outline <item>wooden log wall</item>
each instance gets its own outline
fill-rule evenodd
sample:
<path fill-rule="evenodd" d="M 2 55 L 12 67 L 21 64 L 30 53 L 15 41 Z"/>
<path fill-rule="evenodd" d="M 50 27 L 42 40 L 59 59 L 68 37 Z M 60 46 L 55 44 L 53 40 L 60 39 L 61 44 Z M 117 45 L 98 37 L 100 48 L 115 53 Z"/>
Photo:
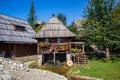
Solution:
<path fill-rule="evenodd" d="M 14 55 L 16 56 L 14 57 L 20 57 L 24 56 L 37 54 L 37 49 L 36 51 L 37 45 L 38 44 L 17 44 L 13 43 L 15 44 L 11 43 L 2 43 L 2 48 L 0 49 L 6 53 L 6 57 L 10 57 L 10 50 L 12 50 Z"/>
<path fill-rule="evenodd" d="M 31 55 L 37 54 L 36 47 L 37 49 L 37 44 L 16 44 L 16 57 L 26 56 Z"/>

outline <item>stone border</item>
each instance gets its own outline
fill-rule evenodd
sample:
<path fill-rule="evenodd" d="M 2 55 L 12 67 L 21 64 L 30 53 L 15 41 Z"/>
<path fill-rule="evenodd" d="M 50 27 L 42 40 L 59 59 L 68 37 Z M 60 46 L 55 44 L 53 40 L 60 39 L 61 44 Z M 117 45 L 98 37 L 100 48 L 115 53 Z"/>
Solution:
<path fill-rule="evenodd" d="M 15 60 L 23 62 L 31 61 L 36 60 L 38 59 L 38 55 L 27 55 L 29 56 L 17 57 L 16 56 Z"/>
<path fill-rule="evenodd" d="M 73 76 L 73 77 L 82 79 L 89 80 L 104 80 L 102 79 L 96 78 L 88 76 Z"/>
<path fill-rule="evenodd" d="M 1 67 L 6 68 L 4 69 L 17 70 L 26 70 L 24 71 L 28 70 L 28 67 L 23 63 L 19 61 L 16 61 L 5 58 L 0 57 L 0 63 Z"/>

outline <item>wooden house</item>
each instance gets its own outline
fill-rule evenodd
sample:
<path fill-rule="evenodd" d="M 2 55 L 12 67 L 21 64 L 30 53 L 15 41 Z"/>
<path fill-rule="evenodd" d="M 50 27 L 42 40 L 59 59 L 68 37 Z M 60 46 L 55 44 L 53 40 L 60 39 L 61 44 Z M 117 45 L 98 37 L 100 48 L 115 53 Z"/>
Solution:
<path fill-rule="evenodd" d="M 0 15 L 0 51 L 5 53 L 5 56 L 8 57 L 19 57 L 29 55 L 35 54 L 36 52 L 37 47 L 36 43 L 37 45 L 37 40 L 33 39 L 33 37 L 34 37 L 36 33 L 35 32 L 27 22 L 27 21 L 19 19 L 14 17 L 8 16 L 1 14 Z"/>
<path fill-rule="evenodd" d="M 38 41 L 42 41 L 54 43 L 67 42 L 72 40 L 72 38 L 76 36 L 76 35 L 69 30 L 59 19 L 58 21 L 58 18 L 54 16 L 52 16 L 42 29 L 41 28 L 37 34 L 36 34 L 35 38 L 39 39 L 38 40 Z"/>
<path fill-rule="evenodd" d="M 38 47 L 37 52 L 40 54 L 42 54 L 43 62 L 48 62 L 46 61 L 51 60 L 55 59 L 53 60 L 65 61 L 66 59 L 66 55 L 69 51 L 69 45 L 68 45 L 70 41 L 71 43 L 72 39 L 72 37 L 73 39 L 76 35 L 69 30 L 57 17 L 53 16 L 48 20 L 48 21 L 39 31 L 35 36 L 35 37 L 38 41 Z M 46 46 L 42 47 L 40 46 L 40 42 L 43 43 L 41 42 L 45 42 L 49 44 L 49 47 L 44 47 Z M 60 49 L 61 48 L 63 49 Z"/>

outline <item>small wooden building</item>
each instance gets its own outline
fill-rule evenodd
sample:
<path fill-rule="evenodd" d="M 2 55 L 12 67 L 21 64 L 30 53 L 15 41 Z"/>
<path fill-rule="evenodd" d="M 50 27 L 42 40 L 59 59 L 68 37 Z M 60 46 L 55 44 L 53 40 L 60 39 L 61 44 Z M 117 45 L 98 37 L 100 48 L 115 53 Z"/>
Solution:
<path fill-rule="evenodd" d="M 0 15 L 0 51 L 5 53 L 5 56 L 8 57 L 19 57 L 29 55 L 35 54 L 38 52 L 36 52 L 37 47 L 36 43 L 37 45 L 37 40 L 33 39 L 33 37 L 34 37 L 36 33 L 35 32 L 27 22 L 27 21 L 19 19 L 14 17 L 8 16 L 1 14 Z"/>
<path fill-rule="evenodd" d="M 37 52 L 40 54 L 42 54 L 43 62 L 47 62 L 48 60 L 52 60 L 54 59 L 62 61 L 65 61 L 66 59 L 66 52 L 67 54 L 69 50 L 68 49 L 69 45 L 68 45 L 71 40 L 72 42 L 72 37 L 73 39 L 76 35 L 69 30 L 57 17 L 53 16 L 49 19 L 49 20 L 39 31 L 35 36 L 35 37 L 38 41 L 38 47 Z M 48 47 L 46 48 L 45 46 L 43 49 L 39 46 L 39 42 L 45 42 L 50 43 L 49 49 Z M 63 47 L 64 44 L 66 46 L 66 50 L 60 50 L 57 48 L 56 47 L 60 45 L 63 45 L 59 47 Z"/>
<path fill-rule="evenodd" d="M 69 30 L 59 19 L 58 21 L 58 18 L 54 16 L 52 16 L 42 29 L 41 28 L 37 34 L 36 34 L 35 38 L 39 39 L 38 40 L 38 41 L 42 41 L 54 43 L 68 42 L 72 40 L 72 38 L 76 36 L 76 35 Z"/>

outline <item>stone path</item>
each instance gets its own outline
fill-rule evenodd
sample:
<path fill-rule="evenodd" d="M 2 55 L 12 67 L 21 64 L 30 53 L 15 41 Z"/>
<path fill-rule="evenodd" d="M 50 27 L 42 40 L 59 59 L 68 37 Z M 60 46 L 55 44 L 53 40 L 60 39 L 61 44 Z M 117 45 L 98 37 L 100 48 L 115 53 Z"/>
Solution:
<path fill-rule="evenodd" d="M 0 69 L 0 80 L 13 80 L 11 75 L 10 75 L 9 71 L 5 70 L 1 68 Z"/>
<path fill-rule="evenodd" d="M 30 62 L 25 63 L 25 65 L 22 63 L 18 61 L 15 61 L 3 58 L 0 57 L 0 80 L 14 80 L 12 79 L 17 80 L 69 80 L 67 78 L 63 76 L 49 71 L 38 69 L 28 69 L 28 67 L 27 67 L 31 62 L 32 64 L 32 61 Z M 5 70 L 6 69 L 8 70 Z M 30 71 L 27 71 L 28 70 Z"/>
<path fill-rule="evenodd" d="M 18 80 L 69 80 L 67 78 L 61 75 L 59 75 L 55 73 L 43 70 L 37 69 L 31 69 L 27 72 L 23 71 L 10 71 L 11 76 L 12 74 L 13 79 Z"/>

